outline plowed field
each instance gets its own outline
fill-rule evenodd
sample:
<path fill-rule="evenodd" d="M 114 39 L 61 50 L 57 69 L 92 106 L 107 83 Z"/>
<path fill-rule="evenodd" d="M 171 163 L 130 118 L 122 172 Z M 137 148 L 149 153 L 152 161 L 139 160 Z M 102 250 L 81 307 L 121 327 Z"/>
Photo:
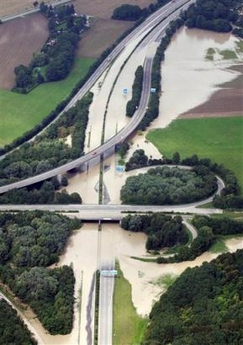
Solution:
<path fill-rule="evenodd" d="M 13 72 L 15 67 L 20 64 L 28 65 L 31 60 L 34 53 L 39 51 L 48 37 L 47 20 L 40 14 L 34 14 L 25 18 L 20 17 L 14 20 L 5 23 L 0 26 L 0 88 L 11 89 L 13 86 L 15 77 Z"/>

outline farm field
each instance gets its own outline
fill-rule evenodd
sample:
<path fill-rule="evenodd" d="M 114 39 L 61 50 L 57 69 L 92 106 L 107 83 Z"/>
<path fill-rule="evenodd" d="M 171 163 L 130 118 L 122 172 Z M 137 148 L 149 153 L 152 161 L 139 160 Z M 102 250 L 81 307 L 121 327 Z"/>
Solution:
<path fill-rule="evenodd" d="M 209 157 L 215 162 L 224 164 L 228 168 L 234 171 L 237 177 L 241 187 L 241 192 L 243 192 L 243 162 L 242 158 L 243 146 L 242 136 L 243 130 L 243 117 L 218 117 L 216 118 L 179 119 L 173 122 L 166 128 L 162 129 L 157 129 L 150 131 L 147 135 L 148 140 L 152 142 L 163 155 L 172 156 L 176 151 L 179 152 L 182 158 L 196 154 L 201 158 L 205 157 Z"/>
<path fill-rule="evenodd" d="M 19 18 L 5 23 L 0 26 L 0 88 L 11 89 L 14 85 L 15 76 L 14 73 L 14 68 L 19 64 L 28 65 L 33 57 L 33 53 L 40 51 L 40 50 L 47 39 L 49 34 L 47 24 L 47 19 L 38 13 L 37 13 L 25 18 Z"/>
<path fill-rule="evenodd" d="M 32 128 L 48 115 L 51 110 L 55 109 L 56 105 L 67 96 L 76 83 L 87 73 L 89 67 L 95 60 L 91 58 L 78 58 L 69 76 L 64 80 L 57 83 L 49 83 L 40 85 L 27 95 L 23 95 L 0 89 L 0 95 L 1 113 L 0 118 L 1 122 L 0 131 L 0 145 L 1 147 L 12 142 L 15 139 Z"/>

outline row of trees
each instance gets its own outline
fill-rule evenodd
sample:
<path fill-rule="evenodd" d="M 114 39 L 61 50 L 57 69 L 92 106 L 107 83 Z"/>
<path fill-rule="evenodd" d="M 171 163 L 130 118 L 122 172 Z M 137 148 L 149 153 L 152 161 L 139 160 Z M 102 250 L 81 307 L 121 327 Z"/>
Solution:
<path fill-rule="evenodd" d="M 158 167 L 149 169 L 147 173 L 134 176 L 128 177 L 125 184 L 121 190 L 120 197 L 123 204 L 145 204 L 149 205 L 180 204 L 194 202 L 208 197 L 217 191 L 217 180 L 210 170 L 203 166 L 198 166 L 190 170 L 186 170 L 175 167 Z"/>
<path fill-rule="evenodd" d="M 133 27 L 132 27 L 125 32 L 117 39 L 115 43 L 105 50 L 101 55 L 93 64 L 89 69 L 88 73 L 75 85 L 68 96 L 56 106 L 56 108 L 49 113 L 46 118 L 32 129 L 24 134 L 20 137 L 15 140 L 10 144 L 6 145 L 2 148 L 0 148 L 0 156 L 10 151 L 26 142 L 32 138 L 36 135 L 54 120 L 70 101 L 77 93 L 80 89 L 87 81 L 95 71 L 102 63 L 112 51 L 126 36 L 130 34 L 132 30 L 141 24 L 148 16 L 154 12 L 159 8 L 163 6 L 171 0 L 158 0 L 157 4 L 150 4 L 146 10 L 146 12 L 144 8 L 144 16 L 137 21 L 136 22 Z"/>
<path fill-rule="evenodd" d="M 70 194 L 64 188 L 60 193 L 59 189 L 63 186 L 67 186 L 67 178 L 63 175 L 61 184 L 56 177 L 52 178 L 51 180 L 42 182 L 35 185 L 30 186 L 27 188 L 14 189 L 0 195 L 0 204 L 54 204 L 82 204 L 82 199 L 78 193 L 74 192 Z"/>
<path fill-rule="evenodd" d="M 173 284 L 154 306 L 150 314 L 150 321 L 143 344 L 171 344 L 175 345 L 186 344 L 194 345 L 223 344 L 240 344 L 243 337 L 242 325 L 243 307 L 243 297 L 242 293 L 243 275 L 242 265 L 243 255 L 243 251 L 239 250 L 235 253 L 230 253 L 224 254 L 209 263 L 204 262 L 201 267 L 187 268 L 177 280 Z"/>
<path fill-rule="evenodd" d="M 126 109 L 126 116 L 131 117 L 133 116 L 136 110 L 139 105 L 141 97 L 143 86 L 143 67 L 141 66 L 139 66 L 136 71 L 135 73 L 135 77 L 132 88 L 132 99 L 127 102 Z"/>
<path fill-rule="evenodd" d="M 179 244 L 183 244 L 187 243 L 188 239 L 187 233 L 184 229 L 182 222 L 182 218 L 178 216 L 172 218 L 171 216 L 160 213 L 155 213 L 151 215 L 129 215 L 122 218 L 121 225 L 123 229 L 135 232 L 143 232 L 148 235 L 146 244 L 146 248 L 148 251 L 153 250 L 159 251 L 164 247 L 172 247 Z"/>
<path fill-rule="evenodd" d="M 33 338 L 30 332 L 22 320 L 18 317 L 17 313 L 5 300 L 1 299 L 0 302 L 0 344 L 9 344 L 16 345 L 20 344 L 31 345 L 37 345 L 37 342 Z"/>
<path fill-rule="evenodd" d="M 66 334 L 71 331 L 73 319 L 74 287 L 75 280 L 72 268 L 67 266 L 50 270 L 45 267 L 58 261 L 58 256 L 62 253 L 67 242 L 68 237 L 73 230 L 78 228 L 82 225 L 78 219 L 70 219 L 60 214 L 40 211 L 31 211 L 12 214 L 3 212 L 0 216 L 0 273 L 1 281 L 5 284 L 24 302 L 28 303 L 36 313 L 45 328 L 52 334 Z"/>
<path fill-rule="evenodd" d="M 183 25 L 184 21 L 181 17 L 179 19 L 172 21 L 169 26 L 166 30 L 166 35 L 163 37 L 154 57 L 153 62 L 151 80 L 151 86 L 156 92 L 151 93 L 148 105 L 148 108 L 143 118 L 138 126 L 138 130 L 145 130 L 155 118 L 157 118 L 159 114 L 159 102 L 161 90 L 161 63 L 164 59 L 164 53 L 170 42 L 172 37 L 177 30 Z"/>
<path fill-rule="evenodd" d="M 16 86 L 13 90 L 23 93 L 27 93 L 34 87 L 41 83 L 51 81 L 55 81 L 63 79 L 68 75 L 73 65 L 75 56 L 75 52 L 80 38 L 79 34 L 86 26 L 86 16 L 76 17 L 75 14 L 75 10 L 73 5 L 66 5 L 55 7 L 48 5 L 43 2 L 40 5 L 40 12 L 48 18 L 49 38 L 39 53 L 35 54 L 31 62 L 28 67 L 21 65 L 17 66 L 14 70 L 16 77 Z"/>

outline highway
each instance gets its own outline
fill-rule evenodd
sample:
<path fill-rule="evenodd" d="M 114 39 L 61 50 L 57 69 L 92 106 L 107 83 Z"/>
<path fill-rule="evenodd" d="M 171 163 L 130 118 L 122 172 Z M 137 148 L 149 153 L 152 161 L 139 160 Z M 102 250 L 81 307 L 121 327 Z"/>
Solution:
<path fill-rule="evenodd" d="M 112 345 L 112 337 L 113 315 L 113 303 L 114 281 L 114 276 L 110 276 L 101 274 L 100 277 L 100 283 L 99 306 L 99 316 L 98 339 L 98 345 Z M 111 271 L 109 270 L 114 270 L 114 261 L 110 261 L 106 263 L 103 263 L 101 269 L 101 273 L 106 270 Z"/>
<path fill-rule="evenodd" d="M 150 91 L 151 73 L 153 56 L 148 56 L 145 61 L 144 66 L 144 82 L 140 105 L 130 122 L 120 131 L 101 146 L 98 147 L 84 156 L 81 157 L 64 165 L 39 175 L 34 176 L 11 184 L 0 187 L 0 194 L 4 193 L 12 189 L 25 187 L 32 184 L 51 178 L 51 177 L 61 175 L 72 169 L 82 165 L 95 158 L 100 156 L 110 149 L 115 147 L 115 145 L 123 141 L 135 130 L 143 117 L 148 103 Z M 109 65 L 129 42 L 131 42 L 138 37 L 141 37 L 141 41 L 147 33 L 151 31 L 153 27 L 156 27 L 160 22 L 166 18 L 166 25 L 162 25 L 164 31 L 167 24 L 179 14 L 180 9 L 173 13 L 175 10 L 175 3 L 172 7 L 169 2 L 169 4 L 163 7 L 152 15 L 121 42 L 114 50 L 111 54 L 98 68 L 87 82 L 80 90 L 67 106 L 64 111 L 75 105 L 78 99 L 82 98 Z M 186 0 L 176 1 L 176 7 L 181 8 L 182 5 L 188 6 L 194 0 L 184 1 Z M 161 34 L 162 27 L 160 26 L 152 36 L 150 36 L 150 40 L 158 39 Z M 173 16 L 169 17 L 170 13 Z"/>

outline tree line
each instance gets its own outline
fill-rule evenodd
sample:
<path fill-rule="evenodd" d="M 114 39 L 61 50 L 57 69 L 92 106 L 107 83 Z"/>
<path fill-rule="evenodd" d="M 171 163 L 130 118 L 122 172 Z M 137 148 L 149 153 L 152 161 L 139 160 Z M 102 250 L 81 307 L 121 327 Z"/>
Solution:
<path fill-rule="evenodd" d="M 67 242 L 68 237 L 74 229 L 80 228 L 81 224 L 77 218 L 72 220 L 62 215 L 40 211 L 27 211 L 25 212 L 19 212 L 15 214 L 5 213 L 0 214 L 0 275 L 2 283 L 8 286 L 23 302 L 27 303 L 33 308 L 44 327 L 52 334 L 66 334 L 71 332 L 73 319 L 74 289 L 74 284 L 75 280 L 72 268 L 67 266 L 53 269 L 47 269 L 46 267 L 54 263 L 58 262 L 58 256 L 62 253 Z"/>
<path fill-rule="evenodd" d="M 19 317 L 16 310 L 13 309 L 5 300 L 1 299 L 0 302 L 0 343 L 4 345 L 5 344 L 17 345 L 21 344 L 30 345 L 37 345 L 37 343 L 24 323 Z"/>
<path fill-rule="evenodd" d="M 158 0 L 156 4 L 150 4 L 147 9 L 145 14 L 144 11 L 144 16 L 135 22 L 134 26 L 129 29 L 122 34 L 116 41 L 116 42 L 106 49 L 103 52 L 100 56 L 90 67 L 86 75 L 75 85 L 66 98 L 57 105 L 55 109 L 50 112 L 42 121 L 33 128 L 16 139 L 10 144 L 5 145 L 3 148 L 0 148 L 0 155 L 6 154 L 8 152 L 21 145 L 32 138 L 51 123 L 59 114 L 66 106 L 77 93 L 80 89 L 83 86 L 96 70 L 119 43 L 127 36 L 138 26 L 151 14 L 159 8 L 163 6 L 171 0 Z"/>
<path fill-rule="evenodd" d="M 165 247 L 172 247 L 176 245 L 186 244 L 188 241 L 188 236 L 186 232 L 182 223 L 182 219 L 179 215 L 174 217 L 160 213 L 153 213 L 155 214 L 137 215 L 129 215 L 122 218 L 121 222 L 121 226 L 123 229 L 135 232 L 142 232 L 148 235 L 146 243 L 146 249 L 149 251 L 153 250 L 158 251 Z"/>
<path fill-rule="evenodd" d="M 49 180 L 42 182 L 26 187 L 18 189 L 14 189 L 4 193 L 0 195 L 0 204 L 61 204 L 82 204 L 82 199 L 80 195 L 76 192 L 70 194 L 64 189 L 60 192 L 59 190 L 60 188 L 68 185 L 68 181 L 66 177 L 62 175 L 61 183 L 55 176 Z"/>
<path fill-rule="evenodd" d="M 86 28 L 86 16 L 76 16 L 73 4 L 54 7 L 41 2 L 40 5 L 40 12 L 48 18 L 49 38 L 42 48 L 40 53 L 35 54 L 31 62 L 28 67 L 21 65 L 15 67 L 14 72 L 16 76 L 16 85 L 12 90 L 23 93 L 27 93 L 35 87 L 43 82 L 56 81 L 63 79 L 68 75 L 73 65 L 75 57 L 75 52 L 80 38 L 79 34 Z"/>
<path fill-rule="evenodd" d="M 131 117 L 133 116 L 135 112 L 139 105 L 141 97 L 143 86 L 143 67 L 141 66 L 139 66 L 136 71 L 135 74 L 135 78 L 132 87 L 132 99 L 127 102 L 126 109 L 126 116 Z"/>
<path fill-rule="evenodd" d="M 190 345 L 227 344 L 240 344 L 243 337 L 242 325 L 243 307 L 243 298 L 242 294 L 243 274 L 242 266 L 243 254 L 243 250 L 239 250 L 235 253 L 230 253 L 224 254 L 209 263 L 204 262 L 201 267 L 189 268 L 186 269 L 154 306 L 150 314 L 150 322 L 144 340 L 141 344 L 171 344 L 175 345 L 186 344 Z"/>

